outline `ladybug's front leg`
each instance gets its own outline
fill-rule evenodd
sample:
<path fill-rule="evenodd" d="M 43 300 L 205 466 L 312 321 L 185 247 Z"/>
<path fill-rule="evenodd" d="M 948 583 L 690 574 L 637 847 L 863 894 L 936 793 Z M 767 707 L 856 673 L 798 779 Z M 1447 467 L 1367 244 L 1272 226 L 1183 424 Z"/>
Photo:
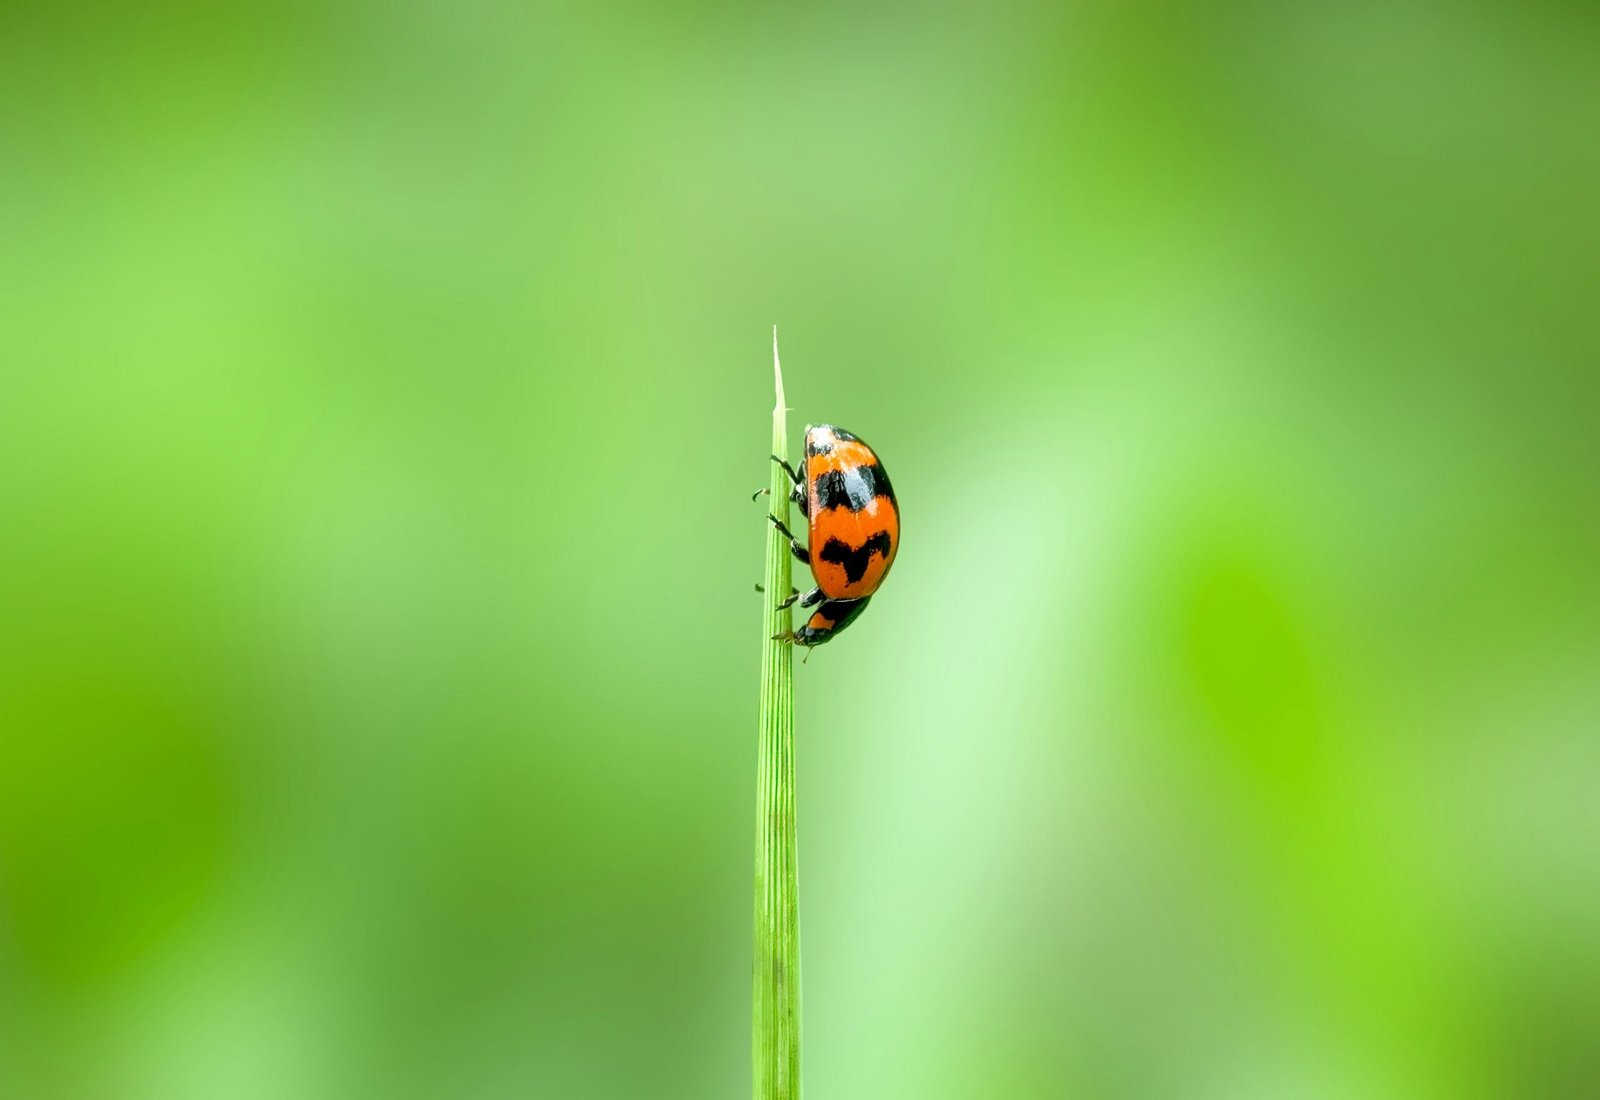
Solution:
<path fill-rule="evenodd" d="M 789 499 L 796 504 L 803 515 L 808 514 L 808 504 L 804 480 L 788 462 L 772 454 L 771 459 L 779 464 L 793 483 L 793 488 L 789 495 Z M 770 489 L 765 488 L 756 490 L 751 499 L 764 495 L 770 495 Z"/>
<path fill-rule="evenodd" d="M 803 515 L 808 514 L 808 508 L 805 481 L 788 462 L 772 454 L 772 459 L 782 467 L 793 483 L 794 487 L 790 494 L 790 500 L 796 504 Z"/>
<path fill-rule="evenodd" d="M 803 479 L 787 461 L 774 454 L 770 456 L 772 460 L 778 463 L 783 469 L 789 477 L 792 482 L 798 487 L 803 486 Z"/>
<path fill-rule="evenodd" d="M 799 562 L 809 565 L 811 560 L 808 550 L 802 546 L 785 524 L 775 516 L 769 514 L 769 520 L 790 542 L 791 551 Z"/>

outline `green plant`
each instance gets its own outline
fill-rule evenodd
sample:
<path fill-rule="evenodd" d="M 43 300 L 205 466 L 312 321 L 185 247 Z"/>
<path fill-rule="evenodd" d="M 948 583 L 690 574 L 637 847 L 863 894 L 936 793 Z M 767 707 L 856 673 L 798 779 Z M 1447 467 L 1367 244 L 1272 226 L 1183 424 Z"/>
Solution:
<path fill-rule="evenodd" d="M 753 1092 L 756 1100 L 791 1100 L 800 1096 L 800 981 L 798 888 L 793 721 L 793 646 L 776 638 L 790 630 L 790 610 L 778 606 L 791 588 L 791 557 L 787 541 L 767 522 L 758 758 L 753 995 Z M 775 326 L 773 344 L 776 401 L 772 421 L 772 455 L 787 460 L 786 408 Z M 773 515 L 788 523 L 790 481 L 777 462 L 771 462 L 770 502 Z"/>

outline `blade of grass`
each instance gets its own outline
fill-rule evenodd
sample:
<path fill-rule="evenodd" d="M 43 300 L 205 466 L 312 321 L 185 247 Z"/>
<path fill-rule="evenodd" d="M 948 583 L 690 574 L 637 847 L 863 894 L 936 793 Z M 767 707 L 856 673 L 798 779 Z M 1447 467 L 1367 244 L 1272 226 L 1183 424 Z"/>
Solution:
<path fill-rule="evenodd" d="M 753 1094 L 756 1100 L 796 1100 L 800 1095 L 799 917 L 793 725 L 792 646 L 773 637 L 791 630 L 790 610 L 776 607 L 791 590 L 791 558 L 788 542 L 768 522 L 762 633 L 762 671 L 759 726 L 753 989 Z M 786 407 L 775 325 L 773 343 L 776 402 L 773 413 L 771 454 L 787 460 Z M 772 514 L 788 523 L 790 482 L 780 465 L 771 461 L 770 501 Z"/>

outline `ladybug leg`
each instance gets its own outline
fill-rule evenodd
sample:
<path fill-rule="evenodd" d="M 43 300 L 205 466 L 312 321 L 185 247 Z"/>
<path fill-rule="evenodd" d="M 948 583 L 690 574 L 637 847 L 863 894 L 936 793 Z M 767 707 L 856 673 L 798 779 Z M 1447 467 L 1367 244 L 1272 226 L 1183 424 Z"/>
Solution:
<path fill-rule="evenodd" d="M 790 500 L 798 506 L 802 514 L 808 514 L 808 506 L 804 480 L 789 463 L 775 455 L 771 455 L 772 460 L 779 464 L 793 483 L 794 487 L 789 496 Z M 770 487 L 756 490 L 752 495 L 752 500 L 762 495 L 770 495 Z"/>
<path fill-rule="evenodd" d="M 789 500 L 797 506 L 803 515 L 808 515 L 808 500 L 802 484 L 796 484 L 789 496 Z M 770 487 L 764 487 L 752 493 L 752 501 L 763 495 L 771 495 Z"/>
<path fill-rule="evenodd" d="M 816 587 L 803 594 L 794 589 L 789 597 L 777 605 L 778 609 L 786 609 L 798 603 L 801 608 L 809 608 L 822 602 L 825 597 L 820 587 Z"/>
<path fill-rule="evenodd" d="M 769 521 L 776 527 L 779 532 L 789 539 L 791 550 L 797 560 L 805 564 L 810 565 L 810 554 L 798 541 L 793 534 L 783 522 L 769 513 Z"/>
<path fill-rule="evenodd" d="M 755 590 L 758 592 L 764 593 L 764 586 L 759 583 L 755 584 Z M 791 590 L 792 594 L 798 596 L 798 589 L 792 588 Z"/>
<path fill-rule="evenodd" d="M 780 458 L 776 455 L 770 455 L 771 459 L 779 464 L 784 470 L 791 480 L 797 487 L 803 485 L 803 480 L 790 464 L 785 460 Z"/>

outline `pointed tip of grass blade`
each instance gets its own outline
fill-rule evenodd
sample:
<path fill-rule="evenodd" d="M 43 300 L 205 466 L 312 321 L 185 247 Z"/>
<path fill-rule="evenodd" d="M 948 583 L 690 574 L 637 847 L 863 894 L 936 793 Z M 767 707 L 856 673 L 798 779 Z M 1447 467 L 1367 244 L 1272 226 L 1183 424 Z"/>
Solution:
<path fill-rule="evenodd" d="M 779 354 L 777 325 L 773 324 L 772 331 L 776 403 L 775 408 L 775 414 L 780 414 L 787 411 Z"/>

